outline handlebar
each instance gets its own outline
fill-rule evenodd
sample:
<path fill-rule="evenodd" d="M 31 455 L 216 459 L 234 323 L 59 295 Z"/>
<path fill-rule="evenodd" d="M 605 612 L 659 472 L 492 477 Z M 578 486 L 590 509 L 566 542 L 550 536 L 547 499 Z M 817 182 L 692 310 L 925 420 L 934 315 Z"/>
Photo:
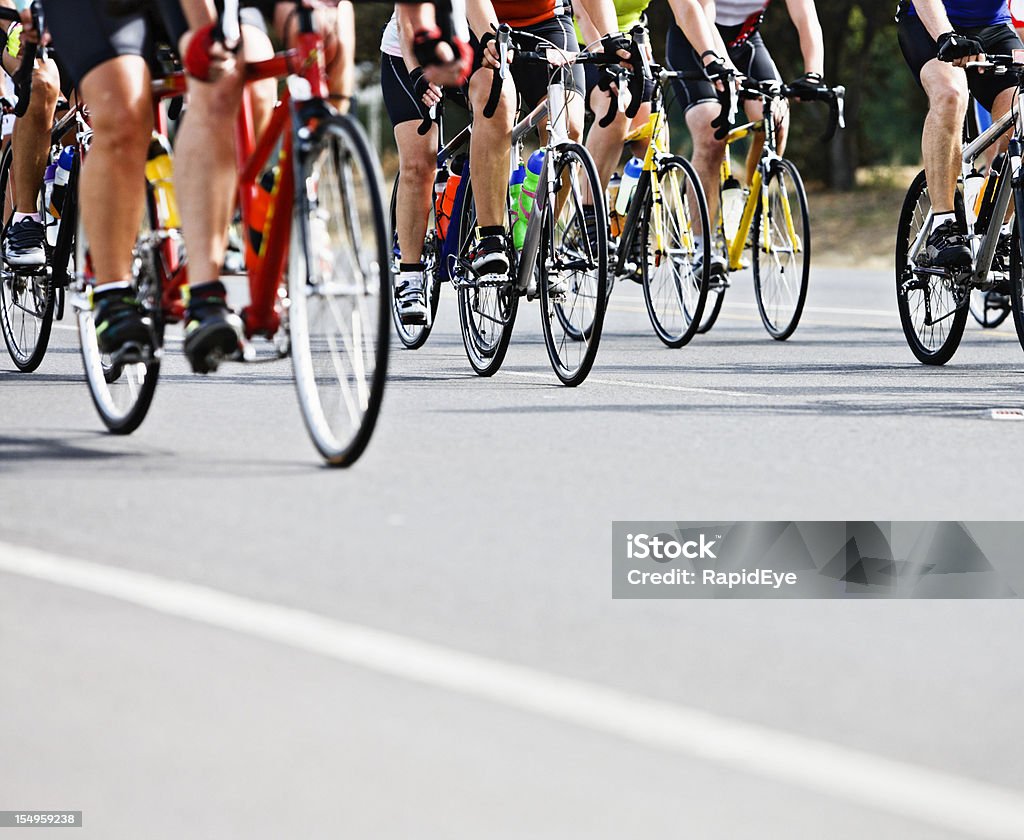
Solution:
<path fill-rule="evenodd" d="M 12 113 L 17 117 L 22 117 L 27 111 L 31 98 L 32 78 L 35 62 L 38 57 L 46 58 L 46 47 L 37 44 L 29 43 L 25 47 L 20 66 L 12 77 L 17 97 L 17 102 Z M 34 28 L 40 33 L 44 32 L 45 20 L 41 0 L 33 0 L 30 7 Z M 21 15 L 17 10 L 4 7 L 0 9 L 0 20 L 15 22 L 21 22 Z"/>
<path fill-rule="evenodd" d="M 502 23 L 497 29 L 495 36 L 498 55 L 498 67 L 494 69 L 491 87 L 488 99 L 483 110 L 483 116 L 489 119 L 493 117 L 499 103 L 503 85 L 508 73 L 508 59 L 510 39 L 512 30 L 508 24 Z"/>
<path fill-rule="evenodd" d="M 845 129 L 845 87 L 841 85 L 830 87 L 822 84 L 811 90 L 797 89 L 774 80 L 759 81 L 745 77 L 740 82 L 741 98 L 784 98 L 807 102 L 821 101 L 829 104 L 829 118 L 826 130 L 822 138 L 822 142 L 830 142 L 838 129 Z"/>

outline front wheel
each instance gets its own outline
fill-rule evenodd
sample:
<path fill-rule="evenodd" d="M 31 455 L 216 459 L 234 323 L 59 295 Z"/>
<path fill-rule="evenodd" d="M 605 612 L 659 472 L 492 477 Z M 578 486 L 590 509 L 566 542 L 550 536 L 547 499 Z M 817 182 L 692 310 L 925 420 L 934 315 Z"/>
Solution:
<path fill-rule="evenodd" d="M 549 358 L 555 373 L 564 385 L 575 386 L 584 381 L 593 365 L 599 345 L 608 298 L 608 227 L 602 223 L 588 225 L 584 198 L 591 198 L 596 219 L 605 219 L 604 195 L 593 161 L 586 149 L 578 144 L 564 144 L 555 151 L 553 190 L 548 195 L 544 212 L 537 266 L 537 275 L 541 296 L 542 326 Z"/>
<path fill-rule="evenodd" d="M 789 160 L 775 161 L 765 175 L 765 186 L 753 223 L 753 273 L 757 305 L 764 327 L 774 339 L 782 341 L 791 336 L 798 326 L 808 291 L 811 250 L 809 214 L 805 190 L 797 169 Z"/>
<path fill-rule="evenodd" d="M 21 372 L 30 372 L 39 367 L 47 349 L 54 316 L 55 290 L 52 276 L 44 265 L 32 273 L 24 268 L 11 266 L 0 258 L 0 325 L 11 359 Z M 0 234 L 0 249 L 6 250 L 6 241 L 17 202 L 14 180 L 12 176 L 13 149 L 9 145 L 0 164 L 0 195 L 3 199 L 3 216 Z"/>
<path fill-rule="evenodd" d="M 898 226 L 896 246 L 896 286 L 898 310 L 906 340 L 915 357 L 926 365 L 943 365 L 954 355 L 962 338 L 969 313 L 967 287 L 948 273 L 932 273 L 919 269 L 912 255 L 915 245 L 922 245 L 929 232 L 925 228 L 931 207 L 925 173 L 921 170 L 912 183 L 905 198 Z"/>
<path fill-rule="evenodd" d="M 378 164 L 360 127 L 346 116 L 321 119 L 312 140 L 297 162 L 296 198 L 288 268 L 288 322 L 294 374 L 303 419 L 316 448 L 331 466 L 350 466 L 363 453 L 373 432 L 383 398 L 389 350 L 391 287 L 388 233 Z"/>
<path fill-rule="evenodd" d="M 426 324 L 416 325 L 403 323 L 398 310 L 397 299 L 392 293 L 392 315 L 398 337 L 404 347 L 411 350 L 418 349 L 424 345 L 430 334 L 437 313 L 440 296 L 440 273 L 438 263 L 440 244 L 436 231 L 433 202 L 431 201 L 427 219 L 426 235 L 421 254 L 421 261 L 424 265 L 425 293 L 427 297 L 428 319 Z M 400 172 L 395 181 L 391 199 L 390 218 L 390 229 L 392 233 L 392 276 L 397 278 L 401 256 L 398 240 L 397 207 Z"/>
<path fill-rule="evenodd" d="M 74 302 L 85 375 L 92 400 L 105 426 L 113 434 L 130 434 L 141 424 L 149 410 L 159 377 L 162 348 L 161 277 L 156 256 L 155 207 L 149 194 L 145 214 L 133 252 L 132 269 L 137 298 L 154 324 L 154 345 L 144 358 L 135 357 L 129 360 L 118 360 L 102 352 L 98 345 L 91 299 L 92 272 L 88 241 L 81 221 L 83 214 L 79 212 L 75 246 L 76 282 Z"/>
<path fill-rule="evenodd" d="M 662 161 L 647 193 L 647 206 L 643 217 L 641 231 L 645 254 L 641 262 L 644 297 L 650 319 L 656 334 L 663 343 L 672 348 L 682 347 L 689 342 L 699 329 L 709 291 L 710 227 L 706 200 L 698 177 L 689 162 L 680 157 L 671 157 Z"/>

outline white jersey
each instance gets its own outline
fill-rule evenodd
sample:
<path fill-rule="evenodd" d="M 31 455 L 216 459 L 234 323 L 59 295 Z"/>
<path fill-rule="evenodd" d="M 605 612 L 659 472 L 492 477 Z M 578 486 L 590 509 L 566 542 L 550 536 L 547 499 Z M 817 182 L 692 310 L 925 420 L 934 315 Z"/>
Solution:
<path fill-rule="evenodd" d="M 380 46 L 380 51 L 385 54 L 397 57 L 403 56 L 397 18 L 397 12 L 393 13 L 384 30 Z"/>
<path fill-rule="evenodd" d="M 716 0 L 716 24 L 725 27 L 739 26 L 753 16 L 758 15 L 768 6 L 770 0 Z"/>

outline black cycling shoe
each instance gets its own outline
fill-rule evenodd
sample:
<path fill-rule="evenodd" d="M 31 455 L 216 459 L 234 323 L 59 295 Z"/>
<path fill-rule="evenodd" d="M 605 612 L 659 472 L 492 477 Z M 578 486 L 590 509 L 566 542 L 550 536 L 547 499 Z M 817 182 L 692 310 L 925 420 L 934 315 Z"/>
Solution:
<path fill-rule="evenodd" d="M 227 307 L 225 286 L 218 281 L 191 288 L 189 303 L 185 313 L 185 332 L 184 351 L 195 373 L 212 373 L 223 359 L 233 357 L 238 352 L 242 328 L 241 319 Z"/>
<path fill-rule="evenodd" d="M 920 262 L 924 265 L 940 268 L 954 268 L 969 269 L 972 265 L 972 257 L 964 229 L 956 221 L 949 219 L 932 230 L 925 244 Z"/>
<path fill-rule="evenodd" d="M 510 265 L 507 250 L 507 245 L 504 237 L 490 235 L 481 237 L 472 256 L 471 265 L 473 272 L 479 277 L 494 275 L 508 275 Z"/>
<path fill-rule="evenodd" d="M 142 356 L 153 345 L 152 320 L 146 315 L 131 289 L 118 288 L 93 294 L 94 318 L 97 342 L 101 352 L 112 356 L 137 355 Z"/>

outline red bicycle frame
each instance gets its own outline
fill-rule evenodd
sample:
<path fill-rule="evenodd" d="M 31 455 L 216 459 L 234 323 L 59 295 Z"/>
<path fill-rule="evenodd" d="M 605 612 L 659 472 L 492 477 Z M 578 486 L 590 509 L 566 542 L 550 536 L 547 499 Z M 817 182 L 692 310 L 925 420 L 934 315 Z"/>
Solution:
<path fill-rule="evenodd" d="M 293 104 L 291 90 L 286 88 L 274 107 L 268 127 L 256 141 L 249 84 L 263 79 L 288 77 L 304 81 L 303 99 L 326 101 L 328 94 L 323 38 L 314 30 L 311 10 L 300 9 L 298 15 L 299 30 L 295 48 L 276 54 L 273 58 L 245 65 L 246 86 L 235 128 L 237 165 L 239 174 L 238 199 L 244 229 L 248 230 L 261 173 L 267 169 L 271 157 L 280 143 L 279 173 L 271 193 L 259 252 L 246 248 L 246 266 L 250 290 L 250 304 L 242 312 L 247 339 L 257 335 L 272 336 L 281 325 L 276 303 L 288 253 L 295 190 Z M 166 245 L 170 281 L 164 292 L 164 311 L 169 314 L 180 308 L 180 289 L 187 281 L 187 272 L 175 264 L 174 244 L 168 241 Z M 185 75 L 177 72 L 155 84 L 154 95 L 157 99 L 180 95 L 185 89 Z M 159 115 L 158 130 L 166 130 L 166 118 Z"/>

